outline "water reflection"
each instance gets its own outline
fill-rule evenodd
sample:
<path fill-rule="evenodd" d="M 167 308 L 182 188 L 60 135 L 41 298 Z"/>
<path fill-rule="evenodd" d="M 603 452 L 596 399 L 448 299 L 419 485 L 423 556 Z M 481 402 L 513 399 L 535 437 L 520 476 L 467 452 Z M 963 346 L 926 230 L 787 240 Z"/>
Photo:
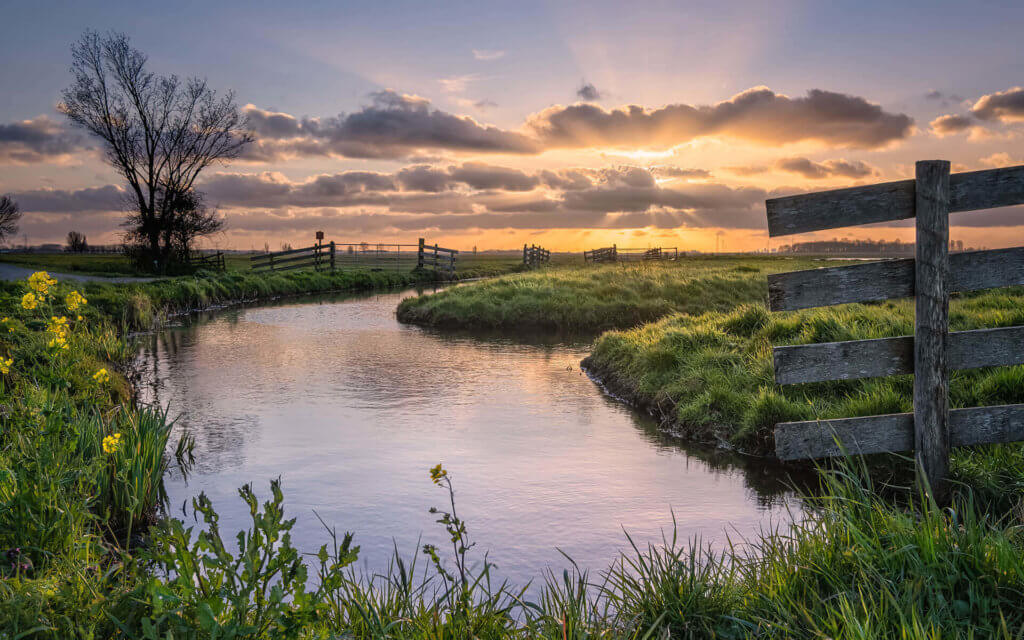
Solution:
<path fill-rule="evenodd" d="M 423 542 L 444 542 L 427 509 L 444 497 L 430 482 L 426 470 L 441 460 L 454 475 L 460 512 L 482 549 L 489 549 L 502 574 L 520 582 L 538 576 L 545 566 L 563 566 L 560 548 L 586 567 L 603 569 L 624 545 L 623 527 L 640 541 L 658 541 L 675 514 L 681 536 L 699 535 L 720 546 L 729 530 L 745 535 L 784 519 L 793 499 L 779 473 L 754 461 L 717 451 L 686 448 L 647 418 L 608 398 L 578 368 L 587 351 L 586 338 L 445 334 L 397 324 L 393 311 L 404 292 L 233 309 L 185 321 L 184 325 L 140 338 L 139 358 L 144 372 L 144 400 L 170 404 L 178 430 L 187 430 L 196 438 L 196 467 L 188 479 L 173 475 L 167 480 L 173 506 L 204 490 L 220 509 L 222 530 L 232 531 L 244 525 L 247 515 L 234 491 L 247 481 L 265 489 L 268 480 L 281 475 L 291 516 L 299 518 L 292 538 L 301 549 L 314 552 L 326 538 L 312 508 L 338 530 L 354 530 L 367 568 L 381 568 L 395 543 L 410 553 L 422 533 Z"/>

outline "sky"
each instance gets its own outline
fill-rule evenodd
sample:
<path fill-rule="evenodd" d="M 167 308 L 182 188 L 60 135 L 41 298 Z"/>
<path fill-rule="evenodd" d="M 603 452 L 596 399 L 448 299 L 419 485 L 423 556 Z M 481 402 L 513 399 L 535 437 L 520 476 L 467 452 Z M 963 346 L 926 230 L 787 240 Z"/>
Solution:
<path fill-rule="evenodd" d="M 205 241 L 207 247 L 246 249 L 309 243 L 318 229 L 337 242 L 414 242 L 418 236 L 457 248 L 508 249 L 529 243 L 572 252 L 616 243 L 621 247 L 675 246 L 682 250 L 761 250 L 787 242 L 839 237 L 913 240 L 912 225 L 871 226 L 768 239 L 765 221 L 765 198 L 913 177 L 915 160 L 950 159 L 954 172 L 1024 164 L 1024 61 L 1019 48 L 1024 2 L 512 2 L 114 2 L 3 2 L 5 32 L 0 48 L 0 193 L 11 193 L 25 213 L 18 242 L 62 242 L 69 230 L 84 232 L 93 244 L 117 241 L 123 216 L 123 183 L 104 161 L 99 142 L 71 126 L 55 107 L 70 80 L 70 46 L 86 30 L 125 32 L 158 74 L 205 78 L 219 92 L 233 91 L 256 139 L 240 159 L 206 169 L 198 186 L 225 217 L 227 230 Z M 953 215 L 951 237 L 975 247 L 1018 246 L 1024 238 L 1024 209 L 1014 208 Z"/>

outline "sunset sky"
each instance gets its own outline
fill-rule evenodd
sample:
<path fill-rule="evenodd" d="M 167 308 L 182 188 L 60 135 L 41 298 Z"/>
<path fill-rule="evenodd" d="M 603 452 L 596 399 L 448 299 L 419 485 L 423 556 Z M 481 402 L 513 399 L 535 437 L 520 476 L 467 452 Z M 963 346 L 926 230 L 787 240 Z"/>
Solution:
<path fill-rule="evenodd" d="M 13 194 L 26 213 L 21 226 L 30 243 L 61 242 L 70 229 L 86 233 L 91 243 L 115 242 L 119 231 L 121 183 L 84 132 L 70 128 L 54 106 L 69 81 L 70 45 L 86 29 L 124 31 L 157 73 L 206 77 L 214 88 L 234 91 L 257 139 L 242 159 L 208 170 L 199 186 L 227 217 L 228 229 L 205 245 L 239 249 L 309 242 L 317 229 L 338 242 L 414 241 L 418 236 L 460 248 L 513 248 L 526 242 L 573 251 L 607 245 L 713 250 L 718 237 L 728 251 L 768 247 L 764 202 L 767 197 L 912 177 L 915 159 L 948 159 L 956 172 L 1024 163 L 1024 57 L 1021 53 L 1022 2 L 517 2 L 513 3 L 451 2 L 4 2 L 4 35 L 0 40 L 0 192 Z M 1024 241 L 1024 208 L 954 215 L 951 236 L 973 246 L 1012 246 Z M 911 226 L 859 228 L 771 240 L 775 246 L 785 241 L 846 236 L 912 240 Z"/>

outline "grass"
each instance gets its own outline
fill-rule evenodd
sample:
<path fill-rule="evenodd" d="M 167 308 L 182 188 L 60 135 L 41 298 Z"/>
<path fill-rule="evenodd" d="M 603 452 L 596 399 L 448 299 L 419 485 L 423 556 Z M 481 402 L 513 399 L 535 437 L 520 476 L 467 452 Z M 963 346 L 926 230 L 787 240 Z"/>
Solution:
<path fill-rule="evenodd" d="M 764 273 L 822 265 L 820 261 L 767 258 L 707 258 L 683 258 L 674 262 L 633 263 L 597 266 L 555 267 L 501 277 L 403 301 L 398 309 L 398 320 L 409 323 L 447 328 L 536 328 L 575 332 L 589 332 L 637 326 L 675 312 L 686 313 L 729 310 L 740 304 L 766 300 Z"/>
<path fill-rule="evenodd" d="M 153 274 L 136 269 L 125 256 L 113 254 L 84 254 L 17 252 L 2 252 L 0 256 L 0 261 L 30 268 L 75 274 L 101 276 L 152 276 Z M 458 276 L 462 279 L 500 275 L 521 269 L 521 255 L 515 254 L 473 253 L 460 253 L 458 260 Z M 249 272 L 252 253 L 224 253 L 226 272 Z M 561 263 L 572 261 L 572 257 L 565 254 L 556 254 L 552 260 Z"/>
<path fill-rule="evenodd" d="M 592 574 L 571 564 L 540 578 L 532 587 L 495 582 L 486 557 L 476 550 L 456 514 L 452 475 L 439 467 L 429 473 L 444 495 L 436 514 L 452 540 L 451 550 L 427 549 L 410 557 L 396 552 L 389 567 L 370 575 L 357 569 L 358 538 L 328 530 L 320 553 L 306 557 L 291 545 L 283 488 L 275 481 L 263 503 L 250 485 L 238 490 L 252 517 L 251 525 L 236 536 L 220 530 L 215 506 L 197 495 L 188 519 L 159 517 L 164 499 L 161 479 L 168 464 L 188 465 L 189 442 L 170 443 L 166 414 L 134 405 L 129 382 L 116 372 L 134 355 L 122 332 L 168 312 L 250 296 L 276 295 L 312 288 L 379 284 L 380 273 L 343 282 L 341 275 L 290 273 L 260 284 L 244 274 L 178 279 L 125 286 L 89 285 L 84 308 L 66 309 L 67 284 L 56 284 L 33 310 L 20 306 L 26 283 L 0 285 L 0 353 L 6 370 L 0 379 L 0 638 L 406 638 L 420 640 L 447 638 L 852 638 L 1019 637 L 1024 631 L 1024 538 L 1021 534 L 1024 468 L 1018 447 L 983 447 L 957 460 L 958 490 L 951 509 L 941 509 L 907 490 L 887 488 L 884 499 L 863 467 L 848 466 L 825 472 L 806 519 L 714 552 L 697 540 L 677 540 L 670 532 L 663 545 L 631 549 L 607 570 Z M 769 337 L 797 340 L 902 329 L 907 313 L 897 306 L 837 309 L 835 317 L 774 319 L 755 307 L 697 316 L 689 326 L 673 315 L 648 328 L 653 342 L 669 338 L 677 356 L 697 344 L 709 368 L 739 368 L 745 356 L 711 353 L 700 332 L 720 329 L 756 361 L 756 343 Z M 977 318 L 993 324 L 1018 322 L 1019 300 L 1010 292 L 1002 299 L 989 294 L 958 301 L 952 317 L 962 327 Z M 1013 375 L 987 384 L 993 399 L 1020 387 Z M 67 314 L 68 330 L 58 329 L 50 318 Z M 655 356 L 665 372 L 670 356 Z M 122 434 L 116 446 L 103 444 L 115 434 Z M 610 334 L 624 340 L 637 331 Z"/>
<path fill-rule="evenodd" d="M 769 314 L 760 304 L 749 304 L 725 313 L 676 314 L 631 330 L 607 332 L 596 340 L 584 365 L 633 402 L 651 408 L 675 424 L 676 428 L 693 439 L 731 444 L 760 455 L 773 452 L 772 429 L 776 422 L 880 414 L 910 411 L 912 378 L 907 376 L 818 383 L 780 387 L 773 383 L 772 345 L 830 342 L 913 334 L 913 307 L 906 301 L 871 305 L 849 305 L 790 313 Z M 1024 402 L 1024 366 L 958 371 L 951 375 L 950 394 L 952 407 Z M 951 302 L 951 330 L 1024 324 L 1024 290 L 1005 290 L 958 297 Z"/>

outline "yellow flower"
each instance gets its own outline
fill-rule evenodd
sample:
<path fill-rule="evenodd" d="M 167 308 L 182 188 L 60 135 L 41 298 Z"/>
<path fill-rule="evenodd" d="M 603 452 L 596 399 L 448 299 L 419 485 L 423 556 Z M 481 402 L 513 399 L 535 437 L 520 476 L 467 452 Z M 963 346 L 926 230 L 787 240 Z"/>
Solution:
<path fill-rule="evenodd" d="M 105 437 L 102 442 L 102 446 L 104 453 L 112 453 L 118 449 L 120 445 L 121 435 L 119 432 L 112 435 Z"/>
<path fill-rule="evenodd" d="M 435 484 L 440 484 L 442 478 L 447 477 L 447 471 L 443 468 L 441 463 L 438 463 L 436 466 L 430 469 L 430 474 L 431 478 Z"/>
<path fill-rule="evenodd" d="M 83 316 L 81 315 L 77 315 L 76 319 L 79 321 L 81 321 L 83 320 Z"/>
<path fill-rule="evenodd" d="M 101 368 L 92 376 L 93 380 L 100 384 L 104 384 L 108 382 L 110 378 L 108 371 L 104 368 Z"/>
<path fill-rule="evenodd" d="M 4 375 L 9 374 L 11 365 L 13 364 L 13 359 L 11 358 L 4 359 L 0 357 L 0 374 Z"/>
<path fill-rule="evenodd" d="M 69 311 L 76 311 L 81 306 L 85 305 L 88 301 L 77 291 L 73 291 L 65 297 L 65 303 Z"/>
<path fill-rule="evenodd" d="M 21 304 L 23 308 L 27 310 L 31 310 L 35 309 L 38 303 L 38 299 L 33 293 L 29 292 L 23 296 Z"/>
<path fill-rule="evenodd" d="M 32 274 L 28 279 L 29 287 L 36 292 L 42 297 L 46 296 L 50 287 L 57 284 L 57 280 L 52 278 L 46 271 L 41 271 Z"/>
<path fill-rule="evenodd" d="M 48 347 L 57 350 L 65 350 L 69 349 L 66 339 L 62 336 L 56 336 L 48 342 Z"/>

